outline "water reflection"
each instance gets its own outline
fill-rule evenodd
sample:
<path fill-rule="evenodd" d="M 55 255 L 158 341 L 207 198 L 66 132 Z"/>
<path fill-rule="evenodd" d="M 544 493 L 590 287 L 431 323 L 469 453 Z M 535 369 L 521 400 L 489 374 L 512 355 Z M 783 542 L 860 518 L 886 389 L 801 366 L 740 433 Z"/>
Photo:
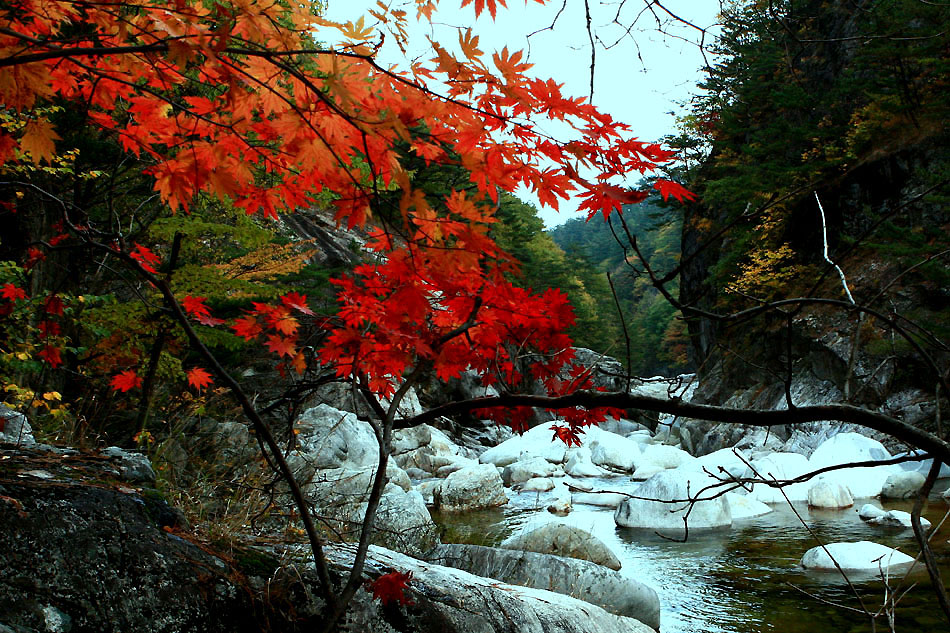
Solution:
<path fill-rule="evenodd" d="M 868 525 L 857 516 L 857 509 L 868 500 L 858 500 L 855 508 L 840 511 L 810 510 L 803 504 L 776 506 L 774 512 L 754 518 L 736 521 L 731 529 L 691 531 L 687 542 L 675 542 L 656 532 L 616 527 L 611 509 L 578 505 L 564 521 L 588 530 L 611 547 L 623 563 L 620 572 L 656 588 L 662 603 L 662 633 L 809 633 L 829 631 L 853 633 L 871 632 L 872 627 L 867 616 L 834 605 L 860 610 L 861 604 L 839 574 L 807 571 L 798 566 L 802 554 L 817 543 L 796 515 L 796 511 L 822 542 L 871 540 L 915 555 L 917 550 L 912 530 Z M 889 591 L 879 577 L 849 573 L 868 611 L 879 611 L 886 600 L 917 584 L 902 597 L 896 612 L 897 631 L 950 631 L 934 599 L 927 575 L 920 565 L 907 579 L 891 578 Z M 551 500 L 544 493 L 514 494 L 509 507 L 499 511 L 452 516 L 436 515 L 434 519 L 446 528 L 446 541 L 496 544 L 529 521 L 547 518 L 545 508 Z M 950 578 L 950 546 L 946 526 L 931 542 L 946 578 Z M 935 526 L 949 509 L 945 500 L 933 496 L 923 513 Z M 912 510 L 912 502 L 872 502 L 887 509 Z M 618 490 L 618 478 L 590 482 L 607 489 Z M 877 630 L 888 630 L 886 619 L 878 621 Z M 943 491 L 950 482 L 943 480 L 934 488 Z"/>

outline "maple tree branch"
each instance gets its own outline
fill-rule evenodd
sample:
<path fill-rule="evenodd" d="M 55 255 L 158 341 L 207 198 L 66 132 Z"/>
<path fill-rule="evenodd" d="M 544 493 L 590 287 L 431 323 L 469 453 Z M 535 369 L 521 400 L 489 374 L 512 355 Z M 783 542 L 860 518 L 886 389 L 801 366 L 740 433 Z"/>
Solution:
<path fill-rule="evenodd" d="M 396 423 L 396 428 L 408 428 L 446 416 L 482 409 L 516 406 L 530 406 L 556 410 L 576 407 L 595 408 L 637 409 L 705 420 L 765 427 L 833 420 L 852 423 L 885 433 L 931 454 L 937 459 L 950 463 L 950 443 L 937 436 L 903 421 L 881 413 L 846 404 L 804 406 L 789 410 L 742 409 L 686 402 L 678 399 L 666 399 L 620 392 L 583 391 L 561 396 L 546 396 L 526 394 L 507 394 L 483 397 L 445 404 L 403 421 Z"/>

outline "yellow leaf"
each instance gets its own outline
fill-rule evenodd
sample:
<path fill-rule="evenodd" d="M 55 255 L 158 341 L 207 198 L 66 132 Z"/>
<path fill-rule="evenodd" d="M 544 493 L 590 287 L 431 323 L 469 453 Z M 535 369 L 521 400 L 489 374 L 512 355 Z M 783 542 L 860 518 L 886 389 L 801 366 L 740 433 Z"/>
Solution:
<path fill-rule="evenodd" d="M 46 400 L 54 400 L 58 401 L 62 399 L 61 393 L 53 391 L 54 392 L 48 392 L 44 393 L 42 397 Z"/>
<path fill-rule="evenodd" d="M 20 150 L 29 155 L 34 164 L 38 164 L 42 159 L 51 164 L 55 151 L 55 141 L 60 139 L 50 122 L 44 119 L 36 119 L 27 123 L 24 135 L 20 140 Z"/>

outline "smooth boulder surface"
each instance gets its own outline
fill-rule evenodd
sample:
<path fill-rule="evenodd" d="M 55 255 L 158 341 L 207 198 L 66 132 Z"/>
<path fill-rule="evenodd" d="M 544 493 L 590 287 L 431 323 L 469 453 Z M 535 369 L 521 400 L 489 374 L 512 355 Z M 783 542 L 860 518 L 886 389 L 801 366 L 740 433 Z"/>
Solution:
<path fill-rule="evenodd" d="M 780 481 L 793 479 L 809 472 L 811 468 L 808 459 L 803 455 L 797 453 L 777 452 L 753 459 L 750 463 L 751 467 L 744 471 L 743 477 L 750 478 L 755 477 L 767 481 Z M 810 485 L 809 481 L 784 486 L 782 489 L 762 483 L 755 484 L 749 494 L 751 498 L 768 504 L 785 504 L 787 496 L 789 501 L 806 501 Z"/>
<path fill-rule="evenodd" d="M 852 495 L 847 487 L 836 481 L 828 481 L 822 478 L 820 478 L 813 483 L 808 492 L 808 503 L 809 507 L 817 508 L 838 509 L 851 507 L 854 503 Z"/>
<path fill-rule="evenodd" d="M 591 460 L 591 451 L 589 447 L 585 446 L 581 446 L 570 449 L 567 454 L 568 458 L 563 471 L 568 475 L 575 477 L 599 477 L 607 474 L 603 469 L 595 465 Z"/>
<path fill-rule="evenodd" d="M 627 472 L 633 472 L 641 455 L 641 444 L 631 439 L 616 434 L 601 430 L 595 438 L 591 439 L 587 445 L 590 449 L 592 463 L 605 468 Z"/>
<path fill-rule="evenodd" d="M 565 613 L 563 622 L 548 629 L 535 626 L 523 629 L 512 626 L 503 630 L 520 633 L 524 631 L 577 631 L 585 633 L 620 631 L 627 633 L 651 631 L 660 627 L 660 606 L 656 590 L 607 568 L 587 561 L 531 552 L 523 552 L 473 545 L 452 544 L 439 546 L 428 556 L 431 561 L 514 585 L 521 585 L 534 591 L 546 590 L 539 595 L 555 605 L 571 599 L 582 600 L 580 609 L 590 614 L 588 621 L 582 615 L 578 621 L 572 622 L 573 614 Z M 608 612 L 622 618 L 620 622 L 606 622 L 598 612 Z M 452 596 L 465 592 L 465 586 L 452 590 Z M 494 631 L 499 629 L 472 627 L 471 631 Z M 562 599 L 551 599 L 559 594 Z M 629 628 L 617 628 L 618 624 Z"/>
<path fill-rule="evenodd" d="M 912 528 L 911 515 L 907 511 L 894 510 L 886 511 L 871 504 L 865 504 L 859 511 L 859 517 L 870 524 L 879 525 L 887 527 L 908 528 Z M 931 522 L 922 516 L 920 520 L 922 528 L 926 529 L 931 526 Z"/>
<path fill-rule="evenodd" d="M 511 463 L 503 468 L 502 479 L 507 486 L 523 483 L 533 478 L 542 477 L 549 477 L 560 471 L 558 467 L 541 457 L 529 457 L 529 458 Z"/>
<path fill-rule="evenodd" d="M 889 475 L 882 486 L 881 497 L 888 499 L 906 499 L 916 496 L 922 487 L 926 478 L 920 471 L 905 471 L 896 472 Z"/>
<path fill-rule="evenodd" d="M 669 469 L 673 469 L 688 463 L 696 459 L 687 452 L 675 447 L 661 444 L 652 444 L 644 447 L 633 475 L 634 479 L 647 479 L 658 472 Z"/>
<path fill-rule="evenodd" d="M 554 521 L 537 526 L 529 526 L 525 529 L 512 535 L 500 544 L 501 548 L 548 554 L 584 560 L 616 570 L 621 569 L 621 563 L 614 553 L 600 540 L 588 532 L 579 528 Z"/>
<path fill-rule="evenodd" d="M 321 404 L 316 407 L 307 410 L 295 421 L 294 428 L 296 435 L 297 450 L 316 470 L 338 468 L 359 468 L 372 466 L 378 463 L 378 444 L 376 438 L 368 424 L 359 420 L 355 413 L 342 411 L 325 404 Z"/>
<path fill-rule="evenodd" d="M 817 447 L 809 460 L 811 470 L 863 461 L 879 461 L 888 459 L 892 456 L 881 443 L 875 440 L 853 432 L 844 432 L 833 436 Z M 892 473 L 904 471 L 899 465 L 848 468 L 827 472 L 822 475 L 826 480 L 838 482 L 847 487 L 854 498 L 870 498 L 879 496 L 886 480 Z"/>
<path fill-rule="evenodd" d="M 843 542 L 827 544 L 824 548 L 819 546 L 810 549 L 802 556 L 801 565 L 807 569 L 833 571 L 837 570 L 835 562 L 845 571 L 876 572 L 880 570 L 887 571 L 903 570 L 914 562 L 913 558 L 897 550 L 880 544 L 867 541 L 858 542 Z"/>
<path fill-rule="evenodd" d="M 771 507 L 746 495 L 738 494 L 733 492 L 729 492 L 724 495 L 728 501 L 731 515 L 733 519 L 740 519 L 751 518 L 763 515 L 773 511 Z"/>
<path fill-rule="evenodd" d="M 549 424 L 542 424 L 532 428 L 521 435 L 512 437 L 498 445 L 483 452 L 479 457 L 479 461 L 503 467 L 523 459 L 541 457 L 552 463 L 563 463 L 565 459 L 566 445 L 559 439 L 555 440 L 553 432 Z"/>
<path fill-rule="evenodd" d="M 613 517 L 617 525 L 623 527 L 658 529 L 685 530 L 687 523 L 683 521 L 690 504 L 684 500 L 694 498 L 699 487 L 695 483 L 699 478 L 698 474 L 677 470 L 663 470 L 633 489 L 632 493 L 642 499 L 627 498 L 617 508 Z M 689 529 L 699 529 L 725 527 L 731 526 L 732 520 L 729 504 L 724 495 L 714 499 L 693 503 L 687 520 Z M 665 503 L 675 499 L 675 503 Z"/>
<path fill-rule="evenodd" d="M 505 493 L 502 479 L 498 472 L 496 467 L 490 464 L 476 464 L 475 464 L 450 473 L 435 495 L 435 502 L 442 511 L 462 511 L 488 508 L 500 506 L 509 502 Z"/>

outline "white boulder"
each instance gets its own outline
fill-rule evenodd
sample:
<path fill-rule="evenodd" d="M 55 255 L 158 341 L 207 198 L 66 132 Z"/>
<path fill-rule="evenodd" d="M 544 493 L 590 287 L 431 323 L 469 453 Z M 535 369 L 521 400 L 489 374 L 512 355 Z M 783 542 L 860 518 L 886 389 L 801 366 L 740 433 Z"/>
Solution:
<path fill-rule="evenodd" d="M 859 517 L 871 524 L 889 527 L 912 528 L 911 517 L 910 513 L 904 511 L 896 510 L 885 511 L 872 504 L 865 504 L 859 511 Z M 922 516 L 920 519 L 922 529 L 926 529 L 931 526 L 931 522 Z"/>
<path fill-rule="evenodd" d="M 904 570 L 914 562 L 913 558 L 895 549 L 869 541 L 832 543 L 824 546 L 817 546 L 808 550 L 801 559 L 801 565 L 807 569 L 834 571 L 839 567 L 845 571 L 883 572 Z"/>
<path fill-rule="evenodd" d="M 744 472 L 744 477 L 750 478 L 758 477 L 764 480 L 773 481 L 791 480 L 811 471 L 809 460 L 805 456 L 797 453 L 783 453 L 773 453 L 750 461 L 751 467 Z M 786 503 L 786 495 L 790 501 L 806 501 L 810 483 L 804 482 L 788 485 L 781 489 L 763 483 L 755 484 L 749 494 L 750 498 L 766 503 L 775 504 Z"/>
<path fill-rule="evenodd" d="M 696 497 L 696 493 L 702 486 L 695 483 L 699 479 L 696 474 L 677 469 L 661 471 L 632 490 L 639 499 L 627 498 L 616 509 L 614 518 L 617 525 L 623 527 L 659 529 L 685 529 L 684 517 L 689 509 L 688 524 L 689 529 L 713 528 L 731 525 L 732 519 L 728 501 L 722 496 L 710 500 L 691 502 L 686 500 Z"/>
<path fill-rule="evenodd" d="M 636 479 L 645 479 L 662 470 L 677 468 L 696 459 L 684 450 L 671 446 L 659 444 L 645 446 L 633 476 Z"/>
<path fill-rule="evenodd" d="M 845 432 L 833 436 L 817 447 L 809 460 L 812 469 L 816 469 L 863 461 L 879 461 L 889 459 L 891 455 L 880 442 L 854 432 Z M 898 464 L 888 466 L 849 468 L 827 472 L 822 476 L 829 481 L 836 481 L 848 487 L 854 498 L 867 498 L 879 496 L 887 477 L 893 473 L 904 471 Z"/>
<path fill-rule="evenodd" d="M 509 537 L 501 543 L 500 547 L 507 549 L 535 552 L 585 560 L 616 570 L 622 568 L 618 558 L 602 541 L 583 529 L 553 520 L 539 525 L 529 525 L 523 530 Z"/>
<path fill-rule="evenodd" d="M 585 446 L 571 448 L 568 452 L 568 460 L 564 467 L 564 472 L 569 475 L 575 477 L 598 477 L 607 474 L 604 470 L 592 463 L 591 458 L 591 449 Z"/>
<path fill-rule="evenodd" d="M 829 481 L 823 478 L 819 478 L 818 480 L 814 481 L 808 491 L 808 506 L 814 508 L 837 509 L 851 507 L 854 503 L 852 495 L 847 487 L 836 481 Z"/>
<path fill-rule="evenodd" d="M 541 457 L 532 457 L 514 462 L 504 467 L 502 478 L 506 486 L 510 486 L 522 483 L 537 477 L 549 477 L 559 472 L 558 467 Z"/>
<path fill-rule="evenodd" d="M 724 495 L 728 501 L 732 519 L 740 519 L 751 518 L 763 515 L 773 511 L 769 505 L 751 498 L 746 495 L 729 492 Z"/>
<path fill-rule="evenodd" d="M 435 503 L 441 510 L 450 511 L 464 511 L 496 507 L 506 504 L 508 500 L 504 490 L 502 479 L 497 472 L 497 468 L 489 464 L 474 464 L 451 473 L 435 493 L 434 498 Z"/>
<path fill-rule="evenodd" d="M 922 487 L 926 479 L 924 475 L 917 471 L 911 471 L 903 470 L 889 475 L 882 486 L 881 497 L 889 499 L 905 499 L 916 496 Z"/>

